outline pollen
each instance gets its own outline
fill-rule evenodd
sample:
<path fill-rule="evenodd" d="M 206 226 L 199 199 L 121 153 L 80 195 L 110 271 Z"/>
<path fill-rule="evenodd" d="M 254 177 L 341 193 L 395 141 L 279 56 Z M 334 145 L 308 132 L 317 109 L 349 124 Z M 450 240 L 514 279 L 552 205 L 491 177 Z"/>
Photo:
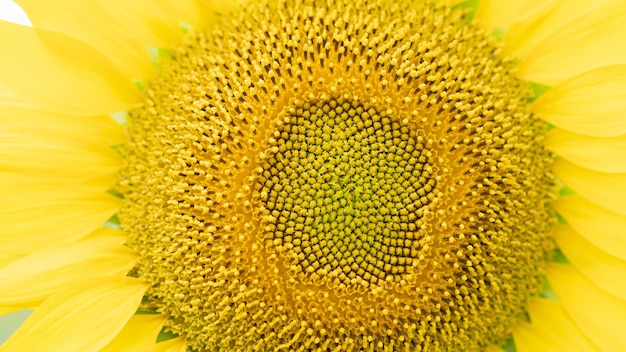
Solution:
<path fill-rule="evenodd" d="M 548 205 L 553 198 L 554 181 L 549 169 L 553 157 L 543 148 L 544 123 L 527 109 L 530 94 L 525 83 L 515 78 L 515 61 L 502 55 L 496 40 L 486 31 L 468 21 L 465 14 L 437 2 L 329 1 L 250 2 L 243 7 L 221 15 L 211 30 L 193 29 L 173 55 L 162 63 L 158 76 L 147 84 L 144 102 L 130 112 L 127 144 L 123 147 L 127 164 L 118 187 L 125 197 L 119 217 L 128 235 L 128 245 L 139 253 L 141 260 L 132 273 L 152 284 L 143 305 L 168 315 L 167 329 L 185 336 L 192 351 L 479 351 L 505 340 L 515 322 L 525 318 L 525 301 L 540 290 L 544 267 L 553 250 L 550 231 L 555 219 Z"/>

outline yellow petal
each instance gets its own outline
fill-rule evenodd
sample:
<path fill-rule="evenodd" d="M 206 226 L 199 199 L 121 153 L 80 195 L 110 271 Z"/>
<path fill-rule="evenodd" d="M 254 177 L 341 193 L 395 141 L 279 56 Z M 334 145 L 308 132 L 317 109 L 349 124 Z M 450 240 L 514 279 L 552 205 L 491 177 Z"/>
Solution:
<path fill-rule="evenodd" d="M 545 143 L 547 147 L 559 156 L 579 166 L 593 170 L 602 172 L 615 173 L 622 173 L 626 172 L 626 135 L 608 138 L 604 138 L 592 137 L 573 133 L 557 128 L 550 131 L 546 136 Z"/>
<path fill-rule="evenodd" d="M 232 1 L 212 0 L 195 0 L 199 21 L 199 26 L 206 31 L 210 31 L 214 28 L 216 24 L 220 23 L 220 18 L 222 18 L 238 8 L 241 8 L 245 1 L 243 0 Z"/>
<path fill-rule="evenodd" d="M 626 196 L 626 174 L 619 173 L 601 173 L 577 166 L 569 162 L 563 160 L 559 160 L 553 164 L 553 171 L 557 177 L 579 194 L 593 203 L 598 205 L 604 208 L 626 216 L 626 202 L 624 202 L 624 196 Z"/>
<path fill-rule="evenodd" d="M 117 211 L 119 199 L 109 195 L 100 190 L 70 185 L 63 183 L 42 183 L 22 184 L 17 186 L 0 188 L 0 203 L 5 205 L 0 210 L 0 239 L 3 251 L 18 255 L 26 255 L 51 246 L 58 246 L 76 241 L 98 228 Z"/>
<path fill-rule="evenodd" d="M 606 252 L 623 260 L 626 260 L 626 235 L 623 233 L 626 228 L 626 217 L 606 210 L 597 206 L 578 195 L 571 195 L 573 196 L 562 197 L 552 204 L 556 210 L 567 222 L 567 223 L 589 242 Z"/>
<path fill-rule="evenodd" d="M 94 276 L 125 276 L 135 264 L 137 256 L 133 251 L 121 244 L 126 240 L 122 232 L 111 229 L 100 229 L 87 238 L 63 247 L 47 249 L 19 259 L 14 261 L 0 269 L 0 306 L 27 307 L 33 307 L 38 305 L 55 292 L 75 283 Z"/>
<path fill-rule="evenodd" d="M 583 332 L 603 351 L 626 351 L 626 335 L 623 330 L 626 325 L 626 301 L 620 299 L 603 290 L 592 283 L 576 270 L 573 266 L 556 264 L 550 264 L 547 275 L 553 289 L 568 314 Z"/>
<path fill-rule="evenodd" d="M 98 351 L 111 341 L 121 330 L 136 310 L 140 303 L 147 285 L 136 279 L 125 277 L 94 277 L 74 287 L 58 292 L 43 303 L 26 321 L 0 348 L 0 352 L 38 351 L 57 352 L 78 351 L 86 352 L 93 351 Z"/>
<path fill-rule="evenodd" d="M 133 315 L 119 334 L 104 348 L 99 352 L 124 352 L 147 351 L 154 346 L 158 335 L 165 321 L 165 316 L 159 314 L 149 315 Z"/>
<path fill-rule="evenodd" d="M 617 1 L 615 0 L 579 0 L 575 1 L 567 0 L 556 0 L 542 7 L 520 22 L 512 24 L 506 33 L 504 40 L 506 53 L 511 55 L 520 56 L 525 56 L 531 52 L 540 43 L 558 30 L 583 16 L 604 4 Z"/>
<path fill-rule="evenodd" d="M 0 251 L 0 268 L 1 268 L 18 259 L 22 257 L 22 256 L 4 252 L 2 251 Z"/>
<path fill-rule="evenodd" d="M 583 333 L 570 318 L 559 302 L 552 301 L 538 298 L 530 298 L 527 308 L 530 317 L 531 323 L 522 322 L 514 328 L 513 333 L 516 348 L 517 352 L 567 351 L 590 352 L 599 350 Z"/>
<path fill-rule="evenodd" d="M 24 105 L 75 116 L 108 114 L 125 110 L 134 102 L 140 99 L 138 92 L 130 80 L 125 79 L 107 58 L 92 48 L 77 40 L 59 33 L 9 23 L 0 20 L 0 41 L 3 47 L 3 52 L 0 56 L 0 79 Z"/>
<path fill-rule="evenodd" d="M 604 5 L 577 20 L 573 21 L 544 40 L 520 63 L 518 75 L 523 79 L 551 86 L 556 85 L 572 77 L 595 68 L 612 65 L 626 63 L 626 43 L 623 39 L 626 34 L 626 2 L 617 2 Z"/>
<path fill-rule="evenodd" d="M 215 14 L 222 15 L 240 7 L 245 4 L 246 0 L 236 1 L 206 0 L 196 0 L 197 6 L 202 8 L 207 12 Z M 466 1 L 467 0 L 454 0 L 449 3 L 453 5 Z"/>
<path fill-rule="evenodd" d="M 598 286 L 620 298 L 626 301 L 626 267 L 626 262 L 607 253 L 596 247 L 579 234 L 569 226 L 559 226 L 554 236 L 560 248 L 571 263 L 581 272 Z"/>
<path fill-rule="evenodd" d="M 48 178 L 45 172 L 35 172 L 27 169 L 8 171 L 2 171 L 0 165 L 0 189 L 23 188 L 27 188 L 31 185 L 47 184 L 56 187 L 66 188 L 71 187 L 85 187 L 98 191 L 93 193 L 100 193 L 113 188 L 119 178 L 118 173 L 102 174 L 95 178 L 88 178 L 91 172 L 83 169 L 81 175 L 69 175 L 65 179 L 63 173 L 68 171 L 62 171 L 50 172 Z M 3 211 L 0 208 L 0 213 Z"/>
<path fill-rule="evenodd" d="M 0 81 L 0 105 L 13 106 L 19 106 L 23 105 L 23 103 L 15 94 L 11 92 L 11 88 L 7 85 Z"/>
<path fill-rule="evenodd" d="M 626 100 L 622 97 L 626 96 L 626 65 L 614 65 L 600 68 L 581 74 L 550 89 L 534 103 L 533 109 L 539 113 L 543 119 L 559 127 L 569 131 L 581 134 L 599 137 L 613 137 L 626 134 Z"/>
<path fill-rule="evenodd" d="M 124 135 L 122 128 L 109 117 L 92 117 L 78 118 L 61 116 L 34 110 L 0 106 L 0 168 L 5 171 L 18 173 L 22 175 L 39 176 L 46 179 L 64 180 L 75 183 L 117 173 L 122 164 L 122 159 L 110 146 L 121 143 Z"/>
<path fill-rule="evenodd" d="M 145 0 L 135 1 L 131 4 L 125 3 L 121 0 L 116 0 L 112 2 L 107 0 L 98 0 L 104 10 L 114 16 L 126 16 L 129 18 L 136 18 L 138 23 L 142 26 L 149 26 L 155 38 L 154 46 L 169 48 L 179 44 L 182 39 L 184 32 L 181 26 L 182 22 L 196 26 L 201 26 L 203 19 L 200 14 L 198 3 L 194 0 L 163 0 L 156 2 L 152 0 Z M 225 3 L 229 3 L 233 1 L 219 1 Z M 132 31 L 133 27 L 128 27 Z"/>
<path fill-rule="evenodd" d="M 125 1 L 121 0 L 96 0 L 83 2 L 67 0 L 48 1 L 34 0 L 18 0 L 19 5 L 23 7 L 36 27 L 55 30 L 78 39 L 89 45 L 108 57 L 127 78 L 146 78 L 154 71 L 146 46 L 171 47 L 179 42 L 183 34 L 179 22 L 183 21 L 196 24 L 197 20 L 195 4 L 192 0 L 162 0 L 158 2 L 146 0 Z"/>
<path fill-rule="evenodd" d="M 110 116 L 87 116 L 75 117 L 52 113 L 53 112 L 10 106 L 0 105 L 0 131 L 11 130 L 16 130 L 22 134 L 46 137 L 42 130 L 46 131 L 50 134 L 55 134 L 59 133 L 71 137 L 69 144 L 84 147 L 85 142 L 90 142 L 93 144 L 108 146 L 118 145 L 126 140 L 126 134 L 124 128 L 120 125 Z"/>
<path fill-rule="evenodd" d="M 148 350 L 151 352 L 187 352 L 187 346 L 186 341 L 184 337 L 176 338 L 157 343 L 158 344 L 153 345 L 152 349 Z"/>
<path fill-rule="evenodd" d="M 482 0 L 473 18 L 479 21 L 488 28 L 508 28 L 511 24 L 519 22 L 531 16 L 536 12 L 549 5 L 554 1 L 546 0 L 542 1 L 536 0 L 520 0 L 512 1 L 490 0 Z"/>

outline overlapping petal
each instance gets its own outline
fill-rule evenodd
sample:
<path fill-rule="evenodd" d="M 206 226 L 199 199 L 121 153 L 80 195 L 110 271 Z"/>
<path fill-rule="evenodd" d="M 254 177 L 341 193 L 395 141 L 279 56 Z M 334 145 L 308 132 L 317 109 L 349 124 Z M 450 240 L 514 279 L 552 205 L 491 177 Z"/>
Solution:
<path fill-rule="evenodd" d="M 600 351 L 596 345 L 590 340 L 586 336 L 583 332 L 569 316 L 560 303 L 538 298 L 532 298 L 528 303 L 527 308 L 530 318 L 530 323 L 524 322 L 519 323 L 513 331 L 517 352 L 560 351 L 576 351 L 585 352 Z"/>
<path fill-rule="evenodd" d="M 626 174 L 620 173 L 603 173 L 584 168 L 564 160 L 560 160 L 554 163 L 553 170 L 556 176 L 584 198 L 597 205 L 608 210 L 624 215 L 626 215 L 626 202 L 623 201 L 623 195 L 626 194 Z"/>
<path fill-rule="evenodd" d="M 522 20 L 511 24 L 507 30 L 504 39 L 506 53 L 512 55 L 523 57 L 530 54 L 539 44 L 548 38 L 554 33 L 586 16 L 591 12 L 604 5 L 617 2 L 619 0 L 580 0 L 576 1 L 566 0 L 554 0 L 545 2 L 538 6 L 534 5 L 533 10 L 524 12 L 525 18 Z"/>
<path fill-rule="evenodd" d="M 626 301 L 626 282 L 624 279 L 626 272 L 626 261 L 611 255 L 594 245 L 579 234 L 570 226 L 560 226 L 555 233 L 555 238 L 560 248 L 571 263 L 590 280 L 600 287 L 618 297 Z"/>
<path fill-rule="evenodd" d="M 110 59 L 115 66 L 128 78 L 149 78 L 154 70 L 146 47 L 171 47 L 181 41 L 183 32 L 179 21 L 195 24 L 199 23 L 197 7 L 193 0 L 165 0 L 161 1 L 139 0 L 134 1 L 112 0 L 78 1 L 65 0 L 53 1 L 31 0 L 18 0 L 17 3 L 25 9 L 35 27 L 57 31 L 82 41 Z"/>
<path fill-rule="evenodd" d="M 23 181 L 28 178 L 71 182 L 75 184 L 116 174 L 122 163 L 122 157 L 113 150 L 112 146 L 121 144 L 124 139 L 123 129 L 109 116 L 95 116 L 76 118 L 32 109 L 0 106 L 0 172 L 12 173 L 20 176 L 19 180 Z M 110 178 L 106 184 L 112 184 Z"/>
<path fill-rule="evenodd" d="M 58 248 L 47 248 L 28 256 L 23 257 L 8 264 L 0 269 L 0 306 L 30 308 L 37 306 L 51 295 L 60 290 L 94 276 L 113 276 L 124 277 L 134 265 L 137 255 L 127 247 L 121 245 L 126 239 L 121 231 L 110 229 L 100 229 L 86 239 Z"/>
<path fill-rule="evenodd" d="M 178 338 L 168 340 L 155 344 L 148 352 L 183 352 L 187 351 L 187 345 L 185 337 L 178 337 Z"/>
<path fill-rule="evenodd" d="M 507 28 L 513 24 L 520 22 L 538 12 L 543 8 L 550 6 L 554 0 L 543 1 L 535 0 L 501 1 L 499 0 L 482 0 L 475 14 L 474 18 L 481 22 L 485 27 L 500 29 Z"/>
<path fill-rule="evenodd" d="M 30 183 L 21 183 L 0 187 L 0 201 L 7 206 L 0 209 L 0 241 L 2 241 L 2 251 L 19 255 L 26 255 L 51 246 L 61 246 L 72 242 L 84 237 L 101 226 L 117 211 L 119 200 L 101 190 L 83 186 L 57 182 L 46 182 L 41 181 Z"/>
<path fill-rule="evenodd" d="M 562 129 L 553 129 L 546 135 L 546 145 L 560 157 L 565 159 L 579 166 L 596 171 L 610 173 L 626 173 L 626 135 L 606 138 L 593 137 L 569 132 Z"/>
<path fill-rule="evenodd" d="M 626 261 L 626 237 L 623 230 L 626 229 L 626 217 L 598 206 L 592 203 L 579 195 L 570 195 L 572 196 L 562 197 L 554 203 L 554 208 L 567 222 L 578 233 L 595 246 L 612 255 Z"/>
<path fill-rule="evenodd" d="M 569 23 L 545 39 L 520 62 L 518 76 L 525 80 L 551 86 L 556 85 L 570 78 L 593 69 L 613 65 L 626 63 L 626 43 L 623 39 L 626 34 L 626 2 L 616 2 L 606 4 L 597 8 L 586 15 Z"/>
<path fill-rule="evenodd" d="M 619 298 L 605 291 L 594 284 L 580 273 L 572 265 L 552 264 L 548 272 L 548 278 L 559 300 L 571 318 L 590 340 L 603 351 L 622 351 L 626 346 L 626 336 L 623 332 L 623 328 L 626 324 L 626 301 Z"/>
<path fill-rule="evenodd" d="M 120 277 L 92 277 L 64 290 L 58 292 L 46 300 L 26 321 L 0 348 L 0 352 L 39 351 L 62 352 L 73 351 L 95 352 L 107 345 L 122 329 L 137 309 L 147 285 L 137 279 Z"/>
<path fill-rule="evenodd" d="M 3 46 L 3 52 L 0 56 L 0 80 L 8 91 L 0 94 L 13 97 L 22 106 L 32 107 L 75 116 L 107 114 L 125 110 L 138 100 L 139 93 L 130 80 L 126 79 L 115 66 L 103 55 L 91 47 L 75 39 L 57 32 L 18 25 L 0 21 L 0 40 Z"/>
<path fill-rule="evenodd" d="M 579 134 L 600 137 L 615 137 L 626 134 L 626 100 L 622 98 L 626 95 L 626 65 L 612 65 L 585 72 L 570 79 L 552 88 L 538 99 L 533 105 L 534 110 L 538 112 L 543 119 L 563 129 Z"/>
<path fill-rule="evenodd" d="M 125 326 L 115 338 L 99 352 L 124 352 L 149 351 L 156 347 L 156 340 L 158 335 L 162 328 L 166 318 L 164 315 L 156 314 L 150 314 L 146 315 L 136 315 L 132 316 Z"/>

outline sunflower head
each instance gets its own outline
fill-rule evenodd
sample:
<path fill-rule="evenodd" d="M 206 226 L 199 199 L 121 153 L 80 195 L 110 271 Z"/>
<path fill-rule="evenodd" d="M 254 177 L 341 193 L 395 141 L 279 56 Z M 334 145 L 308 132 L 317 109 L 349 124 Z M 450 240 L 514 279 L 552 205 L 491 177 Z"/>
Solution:
<path fill-rule="evenodd" d="M 491 34 L 468 22 L 463 13 L 433 2 L 418 3 L 377 1 L 321 4 L 303 0 L 292 2 L 258 2 L 226 15 L 213 32 L 193 31 L 148 86 L 145 103 L 130 112 L 127 161 L 120 187 L 126 198 L 120 216 L 132 247 L 142 255 L 137 274 L 151 284 L 148 305 L 168 315 L 167 328 L 186 337 L 193 350 L 229 349 L 258 350 L 477 350 L 504 340 L 516 320 L 524 318 L 524 302 L 541 287 L 543 269 L 553 249 L 549 234 L 554 219 L 549 207 L 554 182 L 549 170 L 552 158 L 543 145 L 544 123 L 528 110 L 528 86 L 513 76 L 514 62 L 503 55 Z"/>

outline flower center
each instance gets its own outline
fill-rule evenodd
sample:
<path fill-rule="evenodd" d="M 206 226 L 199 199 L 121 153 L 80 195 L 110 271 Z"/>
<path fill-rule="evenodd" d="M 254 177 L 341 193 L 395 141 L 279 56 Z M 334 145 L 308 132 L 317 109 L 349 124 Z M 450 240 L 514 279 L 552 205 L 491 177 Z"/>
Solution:
<path fill-rule="evenodd" d="M 130 113 L 126 161 L 119 187 L 125 197 L 119 216 L 128 234 L 128 243 L 142 257 L 133 274 L 151 283 L 145 306 L 168 314 L 167 328 L 185 336 L 192 350 L 303 351 L 483 350 L 490 343 L 502 343 L 517 320 L 524 319 L 524 302 L 542 286 L 542 270 L 551 253 L 551 158 L 542 145 L 543 123 L 527 110 L 527 87 L 513 76 L 513 61 L 502 57 L 489 34 L 438 2 L 338 1 L 324 3 L 297 1 L 251 3 L 223 18 L 209 33 L 198 30 L 189 34 L 186 42 L 162 67 L 158 77 L 148 84 L 145 102 Z"/>
<path fill-rule="evenodd" d="M 337 99 L 322 96 L 320 100 L 298 104 L 287 111 L 284 122 L 276 132 L 273 144 L 279 148 L 266 163 L 258 183 L 260 195 L 268 224 L 266 237 L 277 250 L 290 260 L 290 269 L 299 282 L 322 282 L 340 290 L 359 285 L 378 284 L 379 280 L 398 282 L 408 276 L 418 264 L 424 235 L 417 224 L 433 198 L 432 192 L 436 183 L 432 175 L 432 167 L 427 162 L 431 153 L 425 149 L 424 140 L 408 127 L 385 113 L 346 95 Z"/>

